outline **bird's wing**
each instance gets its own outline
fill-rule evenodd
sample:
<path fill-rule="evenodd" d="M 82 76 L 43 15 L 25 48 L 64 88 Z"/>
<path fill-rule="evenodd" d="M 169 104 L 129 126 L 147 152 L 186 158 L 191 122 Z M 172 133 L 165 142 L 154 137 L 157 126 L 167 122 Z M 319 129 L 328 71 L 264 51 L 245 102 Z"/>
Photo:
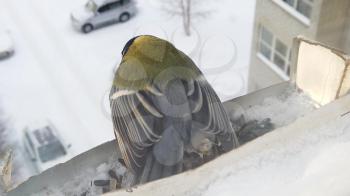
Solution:
<path fill-rule="evenodd" d="M 225 152 L 239 146 L 238 141 L 235 133 L 231 125 L 227 115 L 220 100 L 215 92 L 211 86 L 204 77 L 200 77 L 192 82 L 188 83 L 188 94 L 192 111 L 192 123 L 195 130 L 206 133 L 210 135 L 215 135 L 223 147 Z"/>
<path fill-rule="evenodd" d="M 151 146 L 160 140 L 162 133 L 158 132 L 163 130 L 160 127 L 163 116 L 153 105 L 149 98 L 149 96 L 145 95 L 146 91 L 136 91 L 122 90 L 112 87 L 110 95 L 110 102 L 112 114 L 112 119 L 114 126 L 114 130 L 121 153 L 127 167 L 137 174 L 141 170 L 146 160 L 146 156 Z"/>

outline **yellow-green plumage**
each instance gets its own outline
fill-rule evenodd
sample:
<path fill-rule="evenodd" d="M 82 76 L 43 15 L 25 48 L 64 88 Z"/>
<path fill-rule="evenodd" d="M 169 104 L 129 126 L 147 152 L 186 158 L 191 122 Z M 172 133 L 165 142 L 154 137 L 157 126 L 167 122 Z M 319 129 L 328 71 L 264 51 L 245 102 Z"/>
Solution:
<path fill-rule="evenodd" d="M 178 77 L 187 80 L 195 78 L 202 74 L 192 61 L 187 56 L 177 49 L 170 43 L 152 36 L 143 36 L 136 39 L 130 47 L 129 51 L 125 55 L 116 73 L 116 77 L 114 79 L 114 86 L 121 88 L 125 88 L 135 90 L 144 90 L 148 86 L 158 82 L 165 83 L 174 77 Z M 172 78 L 167 72 L 171 72 Z"/>

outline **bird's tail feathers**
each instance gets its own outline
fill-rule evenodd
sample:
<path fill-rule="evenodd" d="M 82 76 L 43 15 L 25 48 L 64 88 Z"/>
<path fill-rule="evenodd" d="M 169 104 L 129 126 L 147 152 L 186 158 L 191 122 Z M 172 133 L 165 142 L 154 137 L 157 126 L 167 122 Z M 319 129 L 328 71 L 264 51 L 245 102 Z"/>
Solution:
<path fill-rule="evenodd" d="M 139 183 L 142 184 L 159 179 L 167 177 L 173 175 L 177 174 L 183 171 L 182 162 L 179 163 L 173 166 L 169 166 L 163 165 L 158 162 L 154 156 L 152 152 L 150 152 L 147 156 L 146 162 L 140 177 Z"/>

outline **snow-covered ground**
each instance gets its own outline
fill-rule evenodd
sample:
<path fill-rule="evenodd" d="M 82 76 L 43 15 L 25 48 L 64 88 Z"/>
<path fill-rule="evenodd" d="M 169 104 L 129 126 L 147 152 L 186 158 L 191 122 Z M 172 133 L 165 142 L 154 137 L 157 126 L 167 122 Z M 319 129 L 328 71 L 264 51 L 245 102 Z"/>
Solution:
<path fill-rule="evenodd" d="M 205 18 L 195 20 L 193 37 L 185 38 L 182 32 L 181 19 L 177 17 L 172 17 L 161 11 L 158 0 L 138 0 L 139 14 L 127 23 L 115 25 L 97 30 L 87 35 L 78 32 L 73 29 L 69 18 L 71 11 L 83 5 L 86 0 L 25 0 L 0 0 L 0 28 L 10 29 L 15 42 L 15 54 L 12 58 L 0 62 L 0 102 L 11 119 L 16 132 L 16 138 L 20 139 L 22 134 L 22 128 L 27 124 L 37 120 L 48 119 L 53 122 L 66 142 L 72 144 L 71 150 L 73 155 L 78 154 L 106 141 L 114 138 L 111 122 L 109 118 L 107 94 L 109 90 L 115 66 L 119 63 L 121 57 L 120 53 L 126 41 L 136 35 L 143 34 L 152 34 L 166 39 L 173 42 L 178 48 L 188 53 L 201 68 L 210 82 L 223 100 L 235 97 L 245 93 L 246 89 L 255 4 L 255 0 L 238 1 L 226 0 L 221 0 L 213 7 L 211 15 Z"/>

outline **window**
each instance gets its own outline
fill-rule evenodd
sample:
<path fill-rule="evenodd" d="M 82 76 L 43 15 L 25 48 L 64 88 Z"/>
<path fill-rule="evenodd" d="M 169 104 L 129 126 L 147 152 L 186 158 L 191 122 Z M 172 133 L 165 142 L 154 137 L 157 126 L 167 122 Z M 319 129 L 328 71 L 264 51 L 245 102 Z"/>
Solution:
<path fill-rule="evenodd" d="M 34 150 L 34 146 L 31 139 L 30 138 L 27 132 L 25 132 L 25 134 L 26 140 L 27 140 L 30 147 L 32 151 Z"/>
<path fill-rule="evenodd" d="M 310 19 L 311 15 L 312 7 L 313 0 L 281 0 L 285 3 L 292 7 L 301 14 L 306 17 Z"/>
<path fill-rule="evenodd" d="M 110 6 L 111 5 L 107 4 L 103 6 L 98 9 L 98 12 L 101 13 L 105 12 L 109 10 L 110 10 Z"/>
<path fill-rule="evenodd" d="M 122 5 L 123 2 L 121 1 L 115 1 L 117 2 L 110 3 L 110 9 L 114 9 Z"/>
<path fill-rule="evenodd" d="M 53 160 L 59 157 L 66 155 L 66 152 L 62 144 L 57 140 L 56 140 L 52 142 L 47 144 L 48 145 L 40 146 L 38 149 L 38 153 L 41 161 L 44 163 L 48 161 Z"/>
<path fill-rule="evenodd" d="M 130 3 L 130 0 L 122 0 L 122 4 L 126 4 Z"/>
<path fill-rule="evenodd" d="M 260 51 L 266 58 L 270 59 L 271 57 L 271 47 L 273 43 L 273 37 L 272 33 L 267 30 L 264 28 L 262 28 L 261 33 L 260 50 Z"/>
<path fill-rule="evenodd" d="M 261 27 L 259 42 L 259 48 L 258 53 L 260 54 L 275 67 L 285 76 L 289 77 L 291 53 L 289 47 L 280 40 L 273 35 L 271 31 L 270 31 L 264 27 Z"/>
<path fill-rule="evenodd" d="M 275 51 L 273 59 L 274 64 L 278 66 L 280 69 L 284 70 L 285 66 L 286 66 L 287 46 L 282 43 L 282 42 L 277 39 L 276 38 L 275 45 Z"/>
<path fill-rule="evenodd" d="M 308 18 L 312 17 L 311 16 L 312 5 L 312 1 L 310 0 L 299 0 L 297 3 L 296 10 L 300 12 L 302 14 Z"/>
<path fill-rule="evenodd" d="M 123 5 L 123 1 L 121 0 L 120 1 L 116 1 L 116 2 L 109 3 L 103 6 L 98 9 L 98 12 L 102 13 L 103 12 L 110 11 L 108 10 L 114 9 L 118 7 Z"/>
<path fill-rule="evenodd" d="M 294 4 L 296 0 L 281 0 L 283 1 L 291 6 L 294 6 Z"/>

